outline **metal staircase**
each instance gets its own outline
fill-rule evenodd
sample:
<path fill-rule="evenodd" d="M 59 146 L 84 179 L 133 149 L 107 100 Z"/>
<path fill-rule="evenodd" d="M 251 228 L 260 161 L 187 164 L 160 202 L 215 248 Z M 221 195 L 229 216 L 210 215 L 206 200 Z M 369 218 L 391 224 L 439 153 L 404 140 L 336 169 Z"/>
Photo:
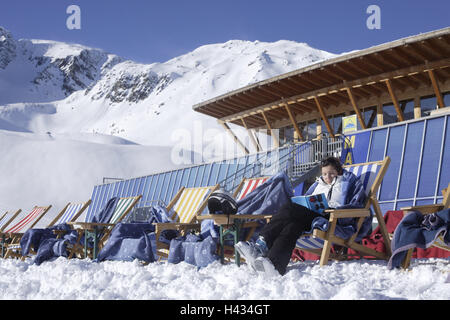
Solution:
<path fill-rule="evenodd" d="M 235 190 L 243 178 L 249 178 L 266 176 L 270 176 L 283 171 L 287 174 L 291 182 L 294 187 L 299 184 L 313 177 L 317 176 L 321 160 L 331 156 L 340 157 L 343 146 L 344 136 L 332 137 L 322 134 L 321 136 L 309 141 L 301 143 L 290 143 L 280 148 L 269 151 L 264 154 L 258 154 L 255 161 L 246 165 L 227 177 L 219 183 L 223 189 L 231 193 Z"/>

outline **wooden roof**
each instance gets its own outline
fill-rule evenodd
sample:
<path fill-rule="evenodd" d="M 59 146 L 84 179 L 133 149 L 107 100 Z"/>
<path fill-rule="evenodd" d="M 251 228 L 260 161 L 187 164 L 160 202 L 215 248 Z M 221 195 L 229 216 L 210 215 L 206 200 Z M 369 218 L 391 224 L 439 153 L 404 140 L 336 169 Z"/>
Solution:
<path fill-rule="evenodd" d="M 450 73 L 450 27 L 402 39 L 366 49 L 349 53 L 294 71 L 247 86 L 193 106 L 195 111 L 217 118 L 221 122 L 226 122 L 249 128 L 267 128 L 269 122 L 273 128 L 289 125 L 294 118 L 298 122 L 312 114 L 319 115 L 323 118 L 327 115 L 338 114 L 341 106 L 354 105 L 356 112 L 358 101 L 379 97 L 388 93 L 393 97 L 396 91 L 416 90 L 424 86 L 431 87 L 434 78 L 436 84 L 448 82 Z"/>

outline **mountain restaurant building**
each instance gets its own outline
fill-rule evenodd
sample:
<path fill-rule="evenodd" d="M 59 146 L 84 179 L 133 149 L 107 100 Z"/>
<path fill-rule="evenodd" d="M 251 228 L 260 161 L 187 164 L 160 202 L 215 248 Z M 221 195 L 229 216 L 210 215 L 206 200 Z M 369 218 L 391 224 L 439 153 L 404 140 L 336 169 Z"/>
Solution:
<path fill-rule="evenodd" d="M 340 156 L 345 164 L 370 162 L 382 160 L 389 156 L 391 161 L 377 195 L 382 213 L 408 206 L 442 203 L 442 191 L 450 182 L 450 52 L 450 27 L 343 55 L 236 90 L 194 106 L 193 110 L 216 118 L 233 137 L 246 154 L 241 156 L 126 180 L 94 186 L 89 212 L 100 210 L 112 196 L 126 197 L 142 195 L 136 215 L 145 217 L 147 211 L 155 202 L 168 204 L 181 187 L 198 187 L 218 184 L 232 194 L 244 178 L 267 177 L 282 171 L 287 173 L 297 194 L 302 194 L 302 182 L 312 176 L 321 158 L 330 155 Z M 255 132 L 260 130 L 267 132 L 272 136 L 273 144 L 263 150 Z M 250 136 L 247 147 L 238 138 L 231 128 L 230 123 L 244 128 Z"/>
<path fill-rule="evenodd" d="M 195 111 L 217 118 L 218 122 L 232 135 L 238 145 L 248 154 L 250 150 L 240 141 L 230 128 L 230 123 L 247 129 L 252 144 L 257 151 L 262 150 L 254 131 L 266 130 L 273 137 L 273 146 L 278 147 L 288 142 L 300 142 L 319 138 L 324 135 L 334 137 L 353 129 L 363 130 L 449 111 L 450 101 L 450 27 L 443 29 L 414 36 L 343 55 L 233 91 L 193 106 Z"/>

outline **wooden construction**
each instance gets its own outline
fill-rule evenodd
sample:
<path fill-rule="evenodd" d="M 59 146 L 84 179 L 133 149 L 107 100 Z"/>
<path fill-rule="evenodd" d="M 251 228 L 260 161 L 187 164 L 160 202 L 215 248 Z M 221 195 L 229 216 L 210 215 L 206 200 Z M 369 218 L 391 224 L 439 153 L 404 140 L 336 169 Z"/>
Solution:
<path fill-rule="evenodd" d="M 397 121 L 404 121 L 407 113 L 401 108 L 407 101 L 419 101 L 432 96 L 436 97 L 437 109 L 444 109 L 445 105 L 443 94 L 450 91 L 450 27 L 441 29 L 409 37 L 328 59 L 288 73 L 255 83 L 192 106 L 195 111 L 216 118 L 219 123 L 223 125 L 245 152 L 249 153 L 247 146 L 237 139 L 237 135 L 230 130 L 230 124 L 245 128 L 249 133 L 258 130 L 268 130 L 274 141 L 273 147 L 277 148 L 281 141 L 274 135 L 274 130 L 279 130 L 279 137 L 283 137 L 285 129 L 293 130 L 299 140 L 308 139 L 307 133 L 313 123 L 317 124 L 317 134 L 322 131 L 322 122 L 331 136 L 340 133 L 338 128 L 332 128 L 330 118 L 346 116 L 355 113 L 362 129 L 372 127 L 376 115 L 378 127 L 384 125 L 382 116 L 384 107 L 394 105 Z M 416 119 L 423 116 L 420 104 L 414 103 L 414 115 Z M 367 113 L 372 112 L 369 122 Z"/>
<path fill-rule="evenodd" d="M 53 206 L 49 205 L 51 206 L 41 207 L 35 206 L 28 214 L 23 217 L 16 216 L 2 232 L 2 253 L 5 253 L 4 256 L 6 258 L 12 255 L 14 250 L 20 244 L 20 240 L 26 231 L 33 228 L 40 220 L 50 209 Z M 6 248 L 6 252 L 4 251 Z"/>
<path fill-rule="evenodd" d="M 181 231 L 183 235 L 188 230 L 199 230 L 201 225 L 197 222 L 197 218 L 206 207 L 209 195 L 220 187 L 219 185 L 205 187 L 189 188 L 182 187 L 170 202 L 167 207 L 168 212 L 171 213 L 171 223 L 155 223 L 155 229 L 157 252 L 160 257 L 167 257 L 168 255 L 169 244 L 160 241 L 161 233 L 166 230 L 176 230 Z"/>
<path fill-rule="evenodd" d="M 113 214 L 107 223 L 81 222 L 76 221 L 74 222 L 69 222 L 68 224 L 78 231 L 78 238 L 75 244 L 68 246 L 68 257 L 69 259 L 74 257 L 85 258 L 89 257 L 93 259 L 97 257 L 98 253 L 103 247 L 106 242 L 109 238 L 111 232 L 114 226 L 122 221 L 131 211 L 142 197 L 142 195 L 129 197 L 119 199 Z M 92 248 L 89 247 L 88 241 L 92 239 L 94 244 Z M 79 243 L 84 235 L 85 239 L 84 244 Z"/>
<path fill-rule="evenodd" d="M 434 213 L 450 207 L 450 182 L 448 187 L 442 190 L 443 198 L 443 202 L 440 204 L 436 204 L 417 206 L 407 207 L 401 209 L 406 212 L 404 213 L 407 214 L 411 211 L 417 211 L 425 215 Z M 413 252 L 414 252 L 414 248 L 408 250 L 407 254 L 401 265 L 403 269 L 409 268 Z M 438 236 L 438 237 L 433 245 L 441 249 L 448 250 L 450 251 L 450 247 L 444 243 L 442 235 Z"/>
<path fill-rule="evenodd" d="M 370 256 L 380 259 L 388 260 L 391 255 L 390 239 L 376 195 L 386 172 L 390 162 L 390 158 L 386 157 L 383 161 L 380 161 L 343 166 L 344 168 L 353 173 L 361 179 L 365 188 L 367 197 L 365 207 L 361 209 L 341 209 L 325 210 L 330 214 L 328 231 L 324 232 L 314 228 L 313 234 L 304 235 L 297 240 L 296 247 L 301 250 L 313 253 L 320 256 L 320 266 L 325 266 L 330 258 L 341 260 L 346 257 L 341 253 L 331 254 L 331 248 L 333 244 L 352 249 L 363 255 Z M 355 240 L 365 218 L 369 216 L 371 207 L 373 209 L 380 228 L 387 252 L 382 253 L 355 242 Z M 338 218 L 353 218 L 358 219 L 357 229 L 353 236 L 348 239 L 343 239 L 335 235 L 336 226 Z"/>
<path fill-rule="evenodd" d="M 85 210 L 90 204 L 92 200 L 88 200 L 87 202 L 73 204 L 69 203 L 63 208 L 47 226 L 47 228 L 60 224 L 69 223 L 67 222 L 75 221 Z M 24 259 L 27 258 L 21 252 L 20 239 L 14 243 L 7 245 L 7 250 L 4 258 L 12 258 L 12 257 Z M 29 255 L 36 254 L 35 248 L 31 247 Z M 33 228 L 29 228 L 30 231 Z"/>

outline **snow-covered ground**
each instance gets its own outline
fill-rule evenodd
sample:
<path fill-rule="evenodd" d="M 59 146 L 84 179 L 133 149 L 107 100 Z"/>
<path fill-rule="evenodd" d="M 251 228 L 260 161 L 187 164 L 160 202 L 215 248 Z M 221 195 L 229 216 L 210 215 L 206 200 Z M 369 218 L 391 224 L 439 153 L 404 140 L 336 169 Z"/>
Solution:
<path fill-rule="evenodd" d="M 183 262 L 179 264 L 170 264 L 164 261 L 152 263 L 145 266 L 136 261 L 132 262 L 117 262 L 109 261 L 98 263 L 86 260 L 59 258 L 53 261 L 45 262 L 39 266 L 33 265 L 31 259 L 24 261 L 0 259 L 0 299 L 29 300 L 39 299 L 48 300 L 231 300 L 374 300 L 397 299 L 428 300 L 450 300 L 450 261 L 446 259 L 413 260 L 411 271 L 395 270 L 388 270 L 385 262 L 364 260 L 341 262 L 331 262 L 328 266 L 319 267 L 318 262 L 309 261 L 292 263 L 285 276 L 268 277 L 252 273 L 246 264 L 239 267 L 232 263 L 222 265 L 217 261 L 201 269 Z"/>

